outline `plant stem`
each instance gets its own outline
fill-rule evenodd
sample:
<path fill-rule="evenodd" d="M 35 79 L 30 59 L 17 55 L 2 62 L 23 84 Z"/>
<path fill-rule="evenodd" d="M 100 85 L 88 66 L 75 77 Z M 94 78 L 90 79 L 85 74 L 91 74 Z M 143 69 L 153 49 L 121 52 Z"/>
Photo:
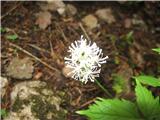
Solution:
<path fill-rule="evenodd" d="M 110 97 L 112 97 L 112 96 L 107 89 L 102 86 L 99 81 L 95 79 L 96 82 L 99 87 Z"/>

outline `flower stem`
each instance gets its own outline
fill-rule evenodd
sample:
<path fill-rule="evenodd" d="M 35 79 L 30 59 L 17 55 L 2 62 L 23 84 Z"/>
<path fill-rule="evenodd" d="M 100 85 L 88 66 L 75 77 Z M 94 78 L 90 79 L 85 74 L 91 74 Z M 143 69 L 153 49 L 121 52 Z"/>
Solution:
<path fill-rule="evenodd" d="M 98 80 L 95 80 L 98 86 L 110 97 L 112 97 L 112 96 L 106 88 L 103 87 L 105 86 L 102 86 Z"/>

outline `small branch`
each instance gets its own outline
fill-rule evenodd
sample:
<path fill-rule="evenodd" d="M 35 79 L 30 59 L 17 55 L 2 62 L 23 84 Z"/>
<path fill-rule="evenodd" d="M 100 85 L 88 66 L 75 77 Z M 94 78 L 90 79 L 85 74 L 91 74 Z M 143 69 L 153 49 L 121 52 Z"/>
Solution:
<path fill-rule="evenodd" d="M 37 46 L 33 44 L 29 44 L 27 45 L 37 50 L 50 54 L 50 52 L 44 49 Z"/>
<path fill-rule="evenodd" d="M 1 20 L 8 15 L 18 7 L 21 3 L 22 2 L 19 3 L 13 7 L 6 13 L 0 17 Z"/>
<path fill-rule="evenodd" d="M 40 59 L 29 52 L 25 50 L 19 46 L 15 44 L 11 43 L 9 43 L 10 45 L 16 48 L 30 56 L 44 65 L 50 69 L 56 72 L 61 73 L 58 69 L 54 68 L 45 62 Z"/>
<path fill-rule="evenodd" d="M 51 42 L 51 40 L 49 40 L 50 49 L 52 58 L 55 58 L 53 57 L 55 54 L 53 48 L 53 46 Z"/>
<path fill-rule="evenodd" d="M 94 98 L 86 102 L 79 107 L 79 109 L 83 108 L 88 105 L 94 102 L 97 98 Z"/>
<path fill-rule="evenodd" d="M 62 35 L 63 38 L 66 43 L 68 42 L 68 40 L 65 34 L 64 33 L 64 32 L 60 26 L 58 24 L 57 26 L 59 30 Z"/>
<path fill-rule="evenodd" d="M 104 89 L 104 85 L 103 87 L 98 80 L 95 80 L 95 81 L 100 88 L 110 97 L 112 97 L 112 96 L 108 91 L 105 87 Z"/>
<path fill-rule="evenodd" d="M 91 40 L 86 31 L 81 22 L 80 21 L 79 25 L 82 30 L 89 41 L 90 40 Z"/>

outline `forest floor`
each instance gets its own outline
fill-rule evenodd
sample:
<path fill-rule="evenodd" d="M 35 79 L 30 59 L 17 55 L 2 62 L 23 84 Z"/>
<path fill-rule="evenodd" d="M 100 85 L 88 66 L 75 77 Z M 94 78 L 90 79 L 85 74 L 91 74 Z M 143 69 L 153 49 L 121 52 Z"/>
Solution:
<path fill-rule="evenodd" d="M 107 63 L 102 65 L 102 70 L 99 78 L 98 79 L 104 87 L 106 87 L 113 97 L 123 98 L 133 100 L 134 98 L 134 79 L 131 77 L 142 74 L 152 75 L 156 77 L 160 77 L 160 57 L 152 51 L 152 48 L 160 47 L 160 3 L 156 2 L 83 2 L 65 1 L 63 5 L 59 4 L 52 9 L 53 6 L 43 2 L 1 2 L 1 76 L 6 77 L 9 81 L 6 92 L 1 103 L 2 108 L 9 110 L 11 105 L 10 94 L 14 85 L 22 81 L 27 81 L 38 80 L 47 82 L 48 84 L 53 90 L 62 91 L 68 96 L 61 106 L 62 107 L 67 110 L 67 120 L 80 120 L 85 119 L 74 112 L 86 108 L 98 97 L 109 98 L 95 83 L 89 82 L 86 84 L 81 84 L 81 82 L 65 77 L 65 73 L 63 71 L 65 65 L 64 62 L 64 57 L 68 55 L 67 50 L 71 43 L 79 39 L 81 35 L 92 41 L 97 43 L 100 48 L 102 48 L 104 54 L 109 56 Z M 33 63 L 34 71 L 31 78 L 22 80 L 10 77 L 6 71 L 7 67 L 12 59 L 16 57 L 23 58 L 28 57 L 32 59 Z M 160 96 L 160 89 L 150 87 L 154 94 Z M 124 81 L 122 82 L 117 78 L 121 77 Z M 68 7 L 64 9 L 64 5 Z"/>

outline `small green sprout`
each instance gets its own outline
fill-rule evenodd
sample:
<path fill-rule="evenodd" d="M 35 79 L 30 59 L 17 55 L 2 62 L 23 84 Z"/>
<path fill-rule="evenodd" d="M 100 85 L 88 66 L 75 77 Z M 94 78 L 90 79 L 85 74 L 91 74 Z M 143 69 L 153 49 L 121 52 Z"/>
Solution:
<path fill-rule="evenodd" d="M 13 35 L 8 35 L 6 38 L 11 41 L 16 41 L 18 39 L 18 35 L 16 34 L 11 34 Z"/>
<path fill-rule="evenodd" d="M 160 47 L 158 48 L 151 49 L 154 51 L 159 53 L 160 55 Z"/>

